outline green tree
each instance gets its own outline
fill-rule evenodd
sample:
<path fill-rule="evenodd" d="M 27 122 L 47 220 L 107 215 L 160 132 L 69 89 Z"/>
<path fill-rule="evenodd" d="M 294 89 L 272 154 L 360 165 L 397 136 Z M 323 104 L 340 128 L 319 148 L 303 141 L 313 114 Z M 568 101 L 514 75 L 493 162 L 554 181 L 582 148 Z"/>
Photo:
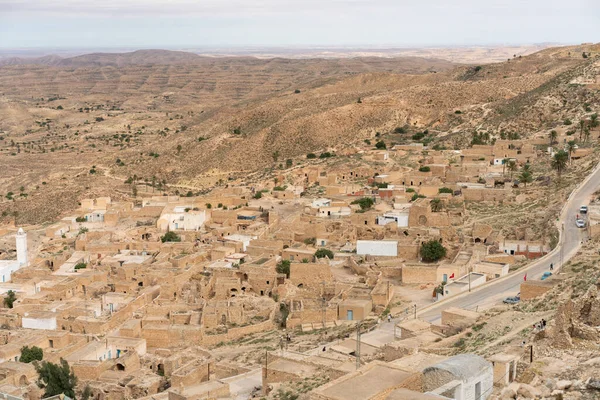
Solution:
<path fill-rule="evenodd" d="M 284 274 L 285 274 L 288 279 L 290 276 L 290 270 L 291 262 L 288 260 L 282 260 L 276 265 L 276 269 L 277 273 Z"/>
<path fill-rule="evenodd" d="M 385 143 L 386 142 L 379 140 L 381 141 L 378 141 L 375 145 L 376 148 L 379 149 L 386 149 L 387 147 Z"/>
<path fill-rule="evenodd" d="M 277 162 L 280 155 L 279 151 L 276 151 L 272 153 L 273 160 L 276 162 Z"/>
<path fill-rule="evenodd" d="M 521 172 L 518 178 L 522 182 L 523 182 L 526 188 L 527 184 L 532 182 L 533 180 L 533 176 L 530 168 L 530 164 L 525 164 L 521 171 Z"/>
<path fill-rule="evenodd" d="M 88 385 L 86 385 L 83 391 L 81 396 L 81 400 L 89 400 L 92 396 L 92 390 L 90 386 Z"/>
<path fill-rule="evenodd" d="M 599 124 L 598 119 L 598 115 L 599 114 L 595 113 L 591 115 L 590 127 L 591 126 L 593 128 L 597 127 Z"/>
<path fill-rule="evenodd" d="M 445 257 L 447 252 L 446 248 L 440 243 L 436 240 L 432 240 L 425 243 L 421 246 L 420 253 L 422 259 L 426 262 L 434 262 L 439 260 Z"/>
<path fill-rule="evenodd" d="M 169 242 L 180 242 L 181 240 L 180 236 L 175 233 L 176 232 L 170 231 L 168 232 L 167 232 L 161 237 L 161 241 L 162 243 Z"/>
<path fill-rule="evenodd" d="M 21 348 L 21 355 L 18 361 L 25 363 L 30 363 L 33 361 L 41 361 L 43 358 L 43 350 L 36 346 L 32 346 L 30 349 L 27 345 Z"/>
<path fill-rule="evenodd" d="M 8 308 L 13 308 L 13 305 L 16 300 L 16 293 L 12 290 L 8 290 L 6 297 L 4 297 L 3 302 L 4 306 Z"/>
<path fill-rule="evenodd" d="M 44 397 L 49 397 L 64 394 L 72 398 L 75 398 L 75 394 L 74 390 L 77 384 L 77 378 L 71 369 L 66 360 L 62 359 L 60 361 L 60 365 L 49 362 L 43 361 L 40 363 L 35 363 L 36 370 L 38 374 L 38 378 L 37 383 L 39 387 L 45 389 Z"/>
<path fill-rule="evenodd" d="M 293 165 L 293 160 L 291 159 L 287 159 L 286 162 L 286 167 L 289 168 Z"/>
<path fill-rule="evenodd" d="M 550 146 L 554 146 L 553 145 L 557 138 L 558 134 L 556 130 L 552 130 L 549 135 L 550 139 Z"/>
<path fill-rule="evenodd" d="M 179 155 L 182 149 L 182 145 L 180 144 L 178 144 L 177 147 L 177 154 Z"/>
<path fill-rule="evenodd" d="M 580 126 L 580 132 L 579 139 L 581 142 L 584 131 L 585 124 L 585 120 L 580 120 L 579 124 Z"/>
<path fill-rule="evenodd" d="M 518 170 L 518 166 L 516 162 L 514 160 L 510 160 L 512 161 L 509 161 L 508 168 L 510 172 L 510 177 L 511 181 L 513 177 L 513 173 L 517 171 Z"/>
<path fill-rule="evenodd" d="M 435 198 L 430 201 L 430 204 L 432 212 L 440 212 L 443 208 L 443 204 L 439 198 Z"/>
<path fill-rule="evenodd" d="M 587 126 L 584 128 L 584 132 L 585 142 L 588 142 L 590 137 L 591 133 L 589 126 Z"/>
<path fill-rule="evenodd" d="M 561 177 L 562 173 L 566 167 L 568 160 L 568 153 L 563 150 L 561 150 L 556 153 L 555 153 L 551 163 L 552 168 L 556 170 L 559 180 Z"/>
<path fill-rule="evenodd" d="M 334 258 L 334 254 L 331 250 L 323 248 L 319 249 L 315 252 L 315 256 L 316 258 L 320 258 L 329 257 L 327 258 L 332 259 Z"/>
<path fill-rule="evenodd" d="M 568 159 L 571 164 L 572 160 L 572 153 L 576 151 L 577 147 L 576 142 L 575 140 L 572 140 L 567 143 Z"/>
<path fill-rule="evenodd" d="M 306 157 L 308 159 L 315 159 L 317 158 L 316 154 L 312 153 L 308 153 Z"/>

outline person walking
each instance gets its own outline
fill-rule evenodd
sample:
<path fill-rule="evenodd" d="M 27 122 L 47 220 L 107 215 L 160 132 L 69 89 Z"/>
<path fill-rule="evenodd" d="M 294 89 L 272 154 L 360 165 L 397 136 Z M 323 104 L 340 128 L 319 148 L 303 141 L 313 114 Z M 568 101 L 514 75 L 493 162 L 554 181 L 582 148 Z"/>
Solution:
<path fill-rule="evenodd" d="M 392 319 L 392 318 L 391 314 L 388 314 L 387 319 L 388 319 L 388 323 L 390 323 Z"/>
<path fill-rule="evenodd" d="M 550 271 L 553 271 L 553 263 L 551 263 L 550 266 Z"/>

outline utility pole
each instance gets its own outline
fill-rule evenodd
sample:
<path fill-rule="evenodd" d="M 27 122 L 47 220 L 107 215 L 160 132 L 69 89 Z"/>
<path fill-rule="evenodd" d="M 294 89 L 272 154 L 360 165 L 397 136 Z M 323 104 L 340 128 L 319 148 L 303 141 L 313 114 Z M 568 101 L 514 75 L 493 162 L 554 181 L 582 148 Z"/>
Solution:
<path fill-rule="evenodd" d="M 322 319 L 323 329 L 325 329 L 326 325 L 326 315 L 325 310 L 326 312 L 326 308 L 325 303 L 326 305 L 326 300 L 324 296 L 324 287 L 326 282 L 324 281 L 321 282 L 322 286 L 321 300 L 322 304 Z"/>
<path fill-rule="evenodd" d="M 356 348 L 355 352 L 356 358 L 356 369 L 358 370 L 360 367 L 360 344 L 361 336 L 360 329 L 362 322 L 363 321 L 359 321 L 357 324 L 356 329 L 357 329 L 356 336 Z"/>
<path fill-rule="evenodd" d="M 564 223 L 563 221 L 561 231 L 562 229 L 561 236 L 561 243 L 558 244 L 561 246 L 560 253 L 560 265 L 562 268 L 563 264 L 563 254 L 564 246 L 562 242 L 564 242 Z"/>
<path fill-rule="evenodd" d="M 530 345 L 530 363 L 534 362 L 533 361 L 533 345 Z"/>
<path fill-rule="evenodd" d="M 470 269 L 468 273 L 468 278 L 469 292 L 471 292 L 471 274 Z"/>

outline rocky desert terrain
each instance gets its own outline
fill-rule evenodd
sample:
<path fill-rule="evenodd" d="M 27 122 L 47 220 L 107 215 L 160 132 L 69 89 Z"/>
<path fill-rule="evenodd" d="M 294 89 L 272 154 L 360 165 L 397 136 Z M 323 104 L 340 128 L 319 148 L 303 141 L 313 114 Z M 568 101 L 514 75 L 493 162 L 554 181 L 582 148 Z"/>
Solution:
<path fill-rule="evenodd" d="M 0 193 L 26 193 L 27 205 L 18 203 L 0 204 L 2 210 L 17 214 L 22 222 L 46 220 L 73 206 L 83 193 L 100 195 L 114 184 L 133 176 L 193 191 L 204 190 L 232 179 L 252 177 L 249 173 L 277 168 L 284 159 L 303 159 L 308 152 L 339 151 L 378 134 L 390 134 L 390 141 L 400 143 L 406 140 L 393 129 L 405 127 L 407 132 L 430 129 L 433 142 L 451 148 L 469 142 L 473 131 L 514 132 L 524 136 L 555 125 L 572 112 L 585 112 L 583 104 L 596 102 L 597 92 L 587 90 L 585 84 L 595 84 L 597 45 L 548 49 L 523 57 L 519 56 L 493 65 L 456 65 L 444 60 L 409 58 L 302 59 L 208 58 L 185 52 L 141 51 L 124 54 L 93 54 L 64 59 L 45 58 L 24 66 L 5 62 L 0 71 L 0 144 L 2 171 Z M 62 200 L 33 218 L 26 216 L 56 196 Z"/>

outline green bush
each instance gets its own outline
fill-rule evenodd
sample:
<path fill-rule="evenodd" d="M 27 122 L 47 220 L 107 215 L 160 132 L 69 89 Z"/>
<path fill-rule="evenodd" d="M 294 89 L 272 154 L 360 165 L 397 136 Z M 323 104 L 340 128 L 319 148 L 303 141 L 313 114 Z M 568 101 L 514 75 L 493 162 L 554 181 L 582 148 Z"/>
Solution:
<path fill-rule="evenodd" d="M 383 141 L 378 141 L 375 145 L 376 148 L 382 150 L 380 149 L 385 149 L 387 148 L 385 142 Z"/>
<path fill-rule="evenodd" d="M 13 308 L 13 305 L 16 300 L 16 293 L 12 290 L 8 290 L 6 297 L 4 297 L 3 302 L 4 306 L 8 308 Z"/>
<path fill-rule="evenodd" d="M 453 190 L 449 188 L 445 187 L 443 187 L 438 189 L 438 193 L 448 193 L 452 194 L 453 192 Z"/>
<path fill-rule="evenodd" d="M 284 274 L 285 274 L 288 279 L 290 276 L 290 268 L 291 262 L 288 260 L 282 260 L 276 265 L 276 269 L 277 273 Z"/>
<path fill-rule="evenodd" d="M 84 269 L 87 267 L 87 264 L 82 262 L 78 263 L 77 263 L 74 268 L 75 270 Z"/>
<path fill-rule="evenodd" d="M 373 206 L 374 202 L 375 201 L 371 198 L 367 197 L 362 197 L 364 198 L 357 199 L 350 203 L 353 204 L 358 204 L 363 211 L 367 210 Z"/>
<path fill-rule="evenodd" d="M 430 172 L 430 170 L 431 170 L 429 166 L 423 166 L 419 168 L 419 171 L 422 172 Z"/>
<path fill-rule="evenodd" d="M 161 241 L 162 243 L 169 242 L 180 242 L 181 240 L 180 236 L 175 233 L 176 232 L 170 231 L 168 232 L 167 232 L 161 237 Z"/>
<path fill-rule="evenodd" d="M 420 251 L 421 258 L 426 262 L 434 262 L 439 260 L 445 257 L 447 252 L 446 248 L 437 240 L 431 240 L 422 245 Z"/>
<path fill-rule="evenodd" d="M 421 198 L 426 198 L 426 196 L 420 194 L 414 193 L 410 201 L 413 202 L 418 199 Z"/>
<path fill-rule="evenodd" d="M 407 132 L 407 129 L 404 127 L 397 127 L 394 129 L 394 133 L 403 134 Z"/>
<path fill-rule="evenodd" d="M 308 159 L 315 159 L 317 158 L 316 154 L 312 153 L 308 153 L 306 157 Z"/>
<path fill-rule="evenodd" d="M 320 249 L 319 249 L 315 252 L 315 256 L 316 258 L 320 258 L 329 257 L 327 258 L 332 259 L 334 258 L 334 254 L 331 250 L 322 248 Z"/>
<path fill-rule="evenodd" d="M 36 346 L 32 346 L 30 349 L 27 345 L 21 348 L 21 355 L 18 361 L 25 363 L 30 363 L 33 361 L 41 361 L 43 358 L 43 350 Z"/>

